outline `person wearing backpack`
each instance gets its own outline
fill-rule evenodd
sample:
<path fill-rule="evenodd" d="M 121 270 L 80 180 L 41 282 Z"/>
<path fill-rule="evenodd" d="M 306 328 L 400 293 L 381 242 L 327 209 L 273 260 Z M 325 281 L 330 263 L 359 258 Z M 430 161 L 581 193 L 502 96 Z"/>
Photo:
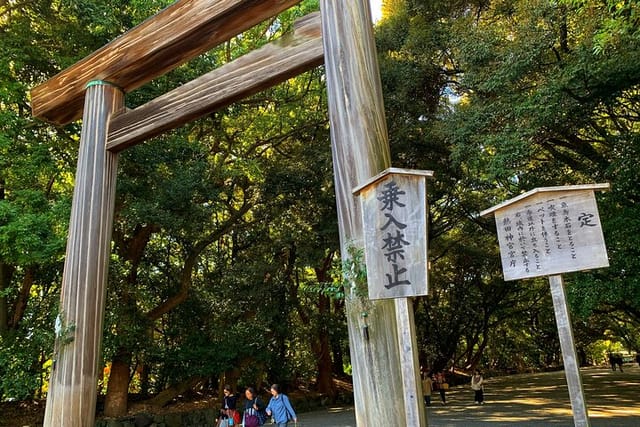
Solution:
<path fill-rule="evenodd" d="M 280 392 L 280 388 L 278 384 L 273 384 L 270 389 L 271 394 L 272 396 L 266 408 L 267 415 L 273 417 L 276 427 L 287 427 L 290 420 L 292 420 L 297 424 L 297 417 L 295 412 L 293 409 L 288 397 L 284 394 Z"/>

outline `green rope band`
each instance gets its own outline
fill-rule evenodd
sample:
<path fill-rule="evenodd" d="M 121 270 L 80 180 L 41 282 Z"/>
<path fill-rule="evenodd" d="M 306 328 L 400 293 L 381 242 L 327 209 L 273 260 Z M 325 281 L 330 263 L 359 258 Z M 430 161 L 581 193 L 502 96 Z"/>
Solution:
<path fill-rule="evenodd" d="M 119 86 L 111 82 L 102 80 L 93 80 L 89 82 L 86 84 L 85 89 L 87 89 L 93 86 L 104 85 L 109 85 L 114 87 L 122 91 L 124 90 Z"/>

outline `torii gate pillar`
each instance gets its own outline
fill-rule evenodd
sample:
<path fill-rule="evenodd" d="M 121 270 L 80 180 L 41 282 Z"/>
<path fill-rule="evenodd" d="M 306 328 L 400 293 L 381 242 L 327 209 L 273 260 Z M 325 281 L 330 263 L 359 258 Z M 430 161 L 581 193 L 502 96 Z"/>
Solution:
<path fill-rule="evenodd" d="M 362 248 L 365 243 L 360 204 L 352 190 L 389 167 L 391 163 L 380 78 L 368 0 L 324 0 L 320 2 L 322 20 L 334 170 L 335 187 L 342 256 L 345 261 L 349 256 L 349 247 Z M 398 343 L 400 329 L 405 330 L 397 318 L 394 300 L 379 300 L 371 303 L 372 307 L 365 320 L 353 301 L 347 296 L 347 313 L 357 425 L 362 426 L 388 425 L 418 427 L 427 425 L 424 414 L 407 414 L 405 400 L 417 397 L 404 395 L 401 357 Z M 413 345 L 416 341 L 415 331 L 411 328 Z"/>
<path fill-rule="evenodd" d="M 109 256 L 114 207 L 118 154 L 105 150 L 108 123 L 112 113 L 124 108 L 124 96 L 120 89 L 102 81 L 92 81 L 87 86 L 76 178 L 62 285 L 60 314 L 56 322 L 56 345 L 44 420 L 44 426 L 77 427 L 95 425 L 96 392 L 101 346 Z"/>

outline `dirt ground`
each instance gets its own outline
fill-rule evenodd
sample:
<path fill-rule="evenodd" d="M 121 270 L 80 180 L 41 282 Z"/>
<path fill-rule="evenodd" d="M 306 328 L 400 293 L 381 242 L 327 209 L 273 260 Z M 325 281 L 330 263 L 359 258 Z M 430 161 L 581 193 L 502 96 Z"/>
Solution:
<path fill-rule="evenodd" d="M 485 395 L 486 405 L 474 405 L 472 392 L 468 386 L 451 387 L 447 395 L 447 406 L 442 406 L 437 395 L 433 395 L 433 405 L 427 409 L 429 427 L 478 427 L 482 426 L 555 427 L 574 426 L 564 371 L 544 373 L 516 375 L 486 379 Z M 591 427 L 640 427 L 640 367 L 626 365 L 623 373 L 602 368 L 586 368 L 581 371 Z M 356 427 L 353 407 L 335 407 L 319 411 L 299 414 L 299 427 Z M 39 403 L 0 405 L 0 427 L 41 426 L 44 403 Z M 189 402 L 183 402 L 168 410 L 187 410 L 213 404 L 205 399 Z"/>

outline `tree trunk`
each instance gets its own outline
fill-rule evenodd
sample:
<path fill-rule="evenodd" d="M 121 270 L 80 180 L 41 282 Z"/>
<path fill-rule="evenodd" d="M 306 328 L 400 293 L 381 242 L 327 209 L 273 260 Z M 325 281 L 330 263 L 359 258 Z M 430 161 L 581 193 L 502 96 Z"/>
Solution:
<path fill-rule="evenodd" d="M 4 336 L 9 328 L 9 307 L 7 299 L 4 295 L 4 291 L 9 288 L 14 271 L 13 267 L 7 264 L 0 261 L 0 336 Z"/>
<path fill-rule="evenodd" d="M 136 226 L 133 236 L 127 241 L 122 233 L 115 229 L 114 240 L 121 256 L 131 262 L 131 266 L 127 278 L 125 286 L 118 290 L 119 305 L 135 308 L 137 303 L 129 290 L 137 287 L 138 268 L 146 247 L 153 233 L 160 229 L 155 225 Z M 131 352 L 124 348 L 119 348 L 111 362 L 111 367 L 105 400 L 105 415 L 112 417 L 118 417 L 126 414 L 128 407 L 128 395 L 130 371 L 132 356 Z M 143 378 L 142 385 L 144 389 L 148 386 L 148 381 Z M 117 334 L 124 335 L 123 328 L 119 327 Z M 143 372 L 147 371 L 143 365 Z"/>
<path fill-rule="evenodd" d="M 328 396 L 331 402 L 334 402 L 336 392 L 333 380 L 333 366 L 331 357 L 329 332 L 327 326 L 327 322 L 323 320 L 328 318 L 331 314 L 331 301 L 327 296 L 319 295 L 318 300 L 318 313 L 320 321 L 318 339 L 312 344 L 317 361 L 317 383 L 318 391 Z M 334 254 L 332 252 L 325 257 L 322 267 L 315 269 L 317 279 L 319 283 L 324 283 L 328 281 L 329 277 L 328 273 L 332 264 Z"/>
<path fill-rule="evenodd" d="M 8 321 L 9 317 L 8 310 L 8 303 L 3 291 L 10 286 L 11 273 L 10 266 L 0 260 L 0 337 L 4 336 L 8 329 Z M 0 177 L 0 200 L 5 200 L 5 180 Z"/>
<path fill-rule="evenodd" d="M 330 348 L 329 335 L 325 330 L 319 337 L 319 341 L 314 352 L 317 358 L 317 369 L 318 373 L 317 382 L 318 391 L 323 394 L 329 397 L 330 402 L 334 403 L 336 392 L 333 380 L 333 367 Z"/>
<path fill-rule="evenodd" d="M 12 329 L 17 328 L 23 317 L 26 310 L 32 286 L 34 281 L 33 278 L 33 268 L 28 268 L 25 273 L 22 283 L 21 289 L 14 305 L 13 314 L 11 321 L 9 325 Z"/>
<path fill-rule="evenodd" d="M 128 407 L 129 371 L 131 360 L 131 353 L 126 350 L 121 348 L 113 358 L 109 378 L 104 411 L 105 416 L 110 417 L 120 417 L 126 415 Z"/>
<path fill-rule="evenodd" d="M 341 338 L 331 336 L 331 340 L 332 356 L 333 370 L 333 374 L 343 378 L 347 375 L 344 369 L 344 361 L 343 344 Z M 342 300 L 334 301 L 333 308 L 333 315 L 337 317 L 339 316 L 343 317 L 345 316 L 344 309 L 344 304 Z"/>

